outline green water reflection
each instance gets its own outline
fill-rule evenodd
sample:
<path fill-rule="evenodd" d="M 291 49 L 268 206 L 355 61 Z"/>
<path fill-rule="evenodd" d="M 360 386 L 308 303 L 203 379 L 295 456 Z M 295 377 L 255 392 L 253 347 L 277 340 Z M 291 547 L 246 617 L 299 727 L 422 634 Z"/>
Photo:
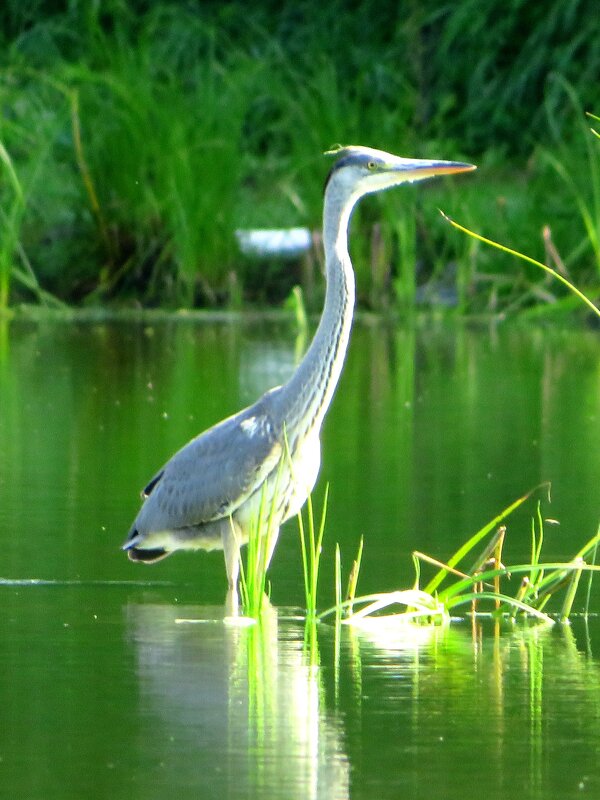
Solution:
<path fill-rule="evenodd" d="M 260 627 L 240 629 L 223 625 L 221 608 L 174 603 L 161 589 L 149 593 L 116 587 L 4 587 L 1 617 L 3 636 L 2 661 L 3 724 L 0 739 L 2 796 L 25 798 L 243 798 L 449 798 L 532 798 L 597 796 L 600 789 L 600 666 L 589 645 L 600 635 L 600 625 L 546 628 L 522 625 L 512 629 L 466 624 L 414 633 L 348 630 L 319 626 L 313 659 L 303 648 L 304 626 L 283 613 L 267 615 Z"/>
<path fill-rule="evenodd" d="M 600 700 L 597 619 L 568 628 L 455 626 L 411 635 L 319 627 L 311 659 L 304 650 L 304 626 L 281 611 L 268 617 L 261 628 L 237 630 L 223 625 L 224 571 L 220 554 L 175 556 L 152 569 L 130 564 L 118 549 L 138 505 L 137 492 L 158 465 L 189 437 L 288 377 L 297 356 L 293 327 L 254 322 L 209 325 L 187 322 L 118 324 L 12 324 L 0 348 L 0 674 L 3 720 L 0 730 L 0 796 L 20 798 L 140 797 L 381 798 L 461 797 L 528 798 L 599 796 Z M 600 516 L 600 377 L 597 331 L 450 326 L 427 324 L 404 330 L 377 324 L 356 326 L 343 378 L 324 431 L 322 481 L 331 480 L 321 608 L 332 599 L 332 554 L 338 540 L 347 565 L 362 534 L 366 537 L 360 592 L 401 588 L 413 581 L 409 553 L 416 548 L 443 558 L 511 501 L 541 481 L 552 481 L 552 504 L 543 510 L 562 524 L 547 528 L 546 557 L 567 558 L 595 532 Z M 301 564 L 294 522 L 283 531 L 272 569 L 273 603 L 280 608 L 302 603 Z M 528 555 L 530 507 L 508 525 L 515 562 Z"/>

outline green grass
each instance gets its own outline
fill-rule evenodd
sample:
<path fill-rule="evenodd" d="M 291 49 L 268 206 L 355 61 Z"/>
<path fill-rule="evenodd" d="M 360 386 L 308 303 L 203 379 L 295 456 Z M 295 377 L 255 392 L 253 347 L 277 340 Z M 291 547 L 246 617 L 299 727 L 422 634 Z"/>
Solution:
<path fill-rule="evenodd" d="M 273 497 L 269 504 L 266 499 L 266 488 L 263 484 L 258 512 L 250 527 L 249 536 L 246 551 L 246 564 L 242 559 L 240 563 L 240 578 L 239 582 L 242 607 L 242 615 L 255 620 L 259 620 L 263 612 L 270 590 L 267 580 L 268 557 L 273 545 L 273 537 L 277 536 L 278 531 L 275 522 L 275 515 L 277 504 L 277 493 L 282 468 L 280 464 L 277 474 Z"/>
<path fill-rule="evenodd" d="M 302 511 L 297 516 L 300 539 L 304 582 L 305 604 L 307 619 L 317 619 L 317 599 L 320 561 L 322 550 L 322 544 L 325 527 L 328 497 L 328 485 L 325 490 L 322 512 L 318 529 L 316 529 L 311 495 L 307 498 L 306 509 L 307 525 L 304 521 Z"/>
<path fill-rule="evenodd" d="M 561 284 L 592 312 L 596 316 L 600 317 L 600 309 L 589 298 L 586 293 L 577 288 L 564 274 L 553 268 L 514 249 L 510 248 L 474 232 L 453 220 L 442 213 L 446 220 L 455 228 L 476 240 L 511 256 L 518 258 L 538 268 L 548 274 L 556 281 Z"/>
<path fill-rule="evenodd" d="M 336 591 L 336 606 L 321 613 L 318 619 L 324 619 L 333 614 L 347 624 L 353 625 L 402 623 L 445 624 L 457 615 L 458 610 L 466 606 L 473 615 L 490 615 L 514 620 L 520 615 L 552 623 L 557 618 L 562 622 L 569 621 L 583 572 L 589 575 L 584 613 L 588 614 L 592 575 L 600 569 L 595 563 L 597 547 L 600 542 L 600 530 L 567 562 L 544 562 L 541 557 L 544 538 L 544 524 L 539 501 L 532 523 L 531 561 L 526 564 L 502 564 L 507 531 L 504 523 L 511 514 L 532 496 L 532 491 L 514 502 L 467 540 L 445 564 L 419 551 L 414 553 L 415 581 L 411 589 L 371 594 L 340 601 L 340 592 Z M 425 564 L 438 569 L 425 585 L 420 585 Z M 552 617 L 548 612 L 548 605 L 559 600 L 562 593 L 562 601 Z M 399 605 L 405 610 L 381 615 L 382 611 Z M 342 574 L 339 566 L 335 574 Z M 484 543 L 482 551 L 476 549 Z"/>
<path fill-rule="evenodd" d="M 267 504 L 266 497 L 266 490 L 263 485 L 259 510 L 250 527 L 245 563 L 241 559 L 239 584 L 243 616 L 255 619 L 260 619 L 268 592 L 267 572 L 268 566 L 267 558 L 271 548 L 273 536 L 277 535 L 275 517 L 278 500 L 278 488 L 282 475 L 284 464 L 283 458 L 279 465 L 272 500 Z M 328 487 L 326 487 L 320 519 L 317 527 L 311 494 L 307 498 L 305 510 L 301 510 L 297 515 L 301 552 L 304 586 L 305 612 L 307 620 L 316 620 L 320 561 L 326 520 L 328 497 Z M 288 451 L 286 457 L 292 470 L 293 465 Z"/>

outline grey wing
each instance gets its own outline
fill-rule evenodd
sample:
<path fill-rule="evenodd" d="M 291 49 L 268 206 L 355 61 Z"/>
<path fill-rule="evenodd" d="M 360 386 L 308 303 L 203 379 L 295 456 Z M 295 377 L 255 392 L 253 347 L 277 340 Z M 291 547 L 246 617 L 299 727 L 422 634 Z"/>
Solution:
<path fill-rule="evenodd" d="M 141 533 L 196 526 L 231 514 L 258 488 L 279 462 L 283 449 L 263 398 L 253 406 L 225 420 L 192 440 L 172 457 L 150 482 L 144 491 L 146 499 L 133 526 Z"/>

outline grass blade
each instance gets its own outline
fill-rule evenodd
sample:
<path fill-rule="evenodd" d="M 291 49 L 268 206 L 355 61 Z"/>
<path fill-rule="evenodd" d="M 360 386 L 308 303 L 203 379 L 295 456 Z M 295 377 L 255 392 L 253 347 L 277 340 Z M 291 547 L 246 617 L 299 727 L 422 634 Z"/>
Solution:
<path fill-rule="evenodd" d="M 594 573 L 591 570 L 588 574 L 588 580 L 584 610 L 585 617 L 587 617 L 589 613 L 589 607 Z M 600 539 L 600 525 L 597 534 L 592 541 L 593 543 L 590 548 L 592 564 L 595 566 L 598 546 Z"/>
<path fill-rule="evenodd" d="M 579 568 L 580 569 L 575 569 L 571 576 L 568 589 L 565 597 L 560 616 L 560 621 L 564 623 L 568 622 L 582 573 L 583 569 Z"/>
<path fill-rule="evenodd" d="M 508 595 L 494 592 L 472 592 L 460 596 L 450 604 L 448 606 L 449 610 L 470 602 L 477 600 L 487 599 L 495 601 L 499 600 L 509 606 L 514 607 L 530 615 L 549 623 L 554 624 L 554 620 L 549 616 L 536 608 Z"/>
<path fill-rule="evenodd" d="M 357 553 L 357 555 L 353 563 L 348 580 L 347 597 L 350 603 L 349 607 L 349 613 L 351 614 L 354 600 L 356 595 L 356 591 L 362 558 L 364 541 L 364 537 L 361 536 Z"/>
<path fill-rule="evenodd" d="M 528 256 L 474 232 L 453 220 L 442 211 L 440 211 L 443 217 L 455 228 L 481 242 L 508 254 L 512 255 L 533 265 L 551 275 L 562 284 L 592 310 L 595 315 L 600 317 L 600 311 L 592 301 L 572 283 L 568 279 L 552 268 Z"/>
<path fill-rule="evenodd" d="M 498 515 L 472 536 L 463 544 L 447 562 L 448 567 L 453 568 L 495 527 L 496 527 L 507 517 L 520 506 L 536 491 L 542 486 L 546 486 L 549 484 L 543 484 L 531 490 L 508 506 Z M 448 574 L 448 571 L 444 566 L 424 588 L 425 592 L 433 594 Z"/>

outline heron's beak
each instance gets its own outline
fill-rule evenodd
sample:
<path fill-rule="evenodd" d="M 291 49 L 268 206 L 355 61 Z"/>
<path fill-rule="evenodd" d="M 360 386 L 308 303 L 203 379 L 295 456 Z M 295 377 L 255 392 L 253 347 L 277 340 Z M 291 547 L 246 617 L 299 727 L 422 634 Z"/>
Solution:
<path fill-rule="evenodd" d="M 398 174 L 399 180 L 408 182 L 417 181 L 432 177 L 476 170 L 476 166 L 468 163 L 447 161 L 439 161 L 415 159 L 409 159 L 399 158 L 397 162 L 393 162 L 390 166 L 392 171 Z"/>

